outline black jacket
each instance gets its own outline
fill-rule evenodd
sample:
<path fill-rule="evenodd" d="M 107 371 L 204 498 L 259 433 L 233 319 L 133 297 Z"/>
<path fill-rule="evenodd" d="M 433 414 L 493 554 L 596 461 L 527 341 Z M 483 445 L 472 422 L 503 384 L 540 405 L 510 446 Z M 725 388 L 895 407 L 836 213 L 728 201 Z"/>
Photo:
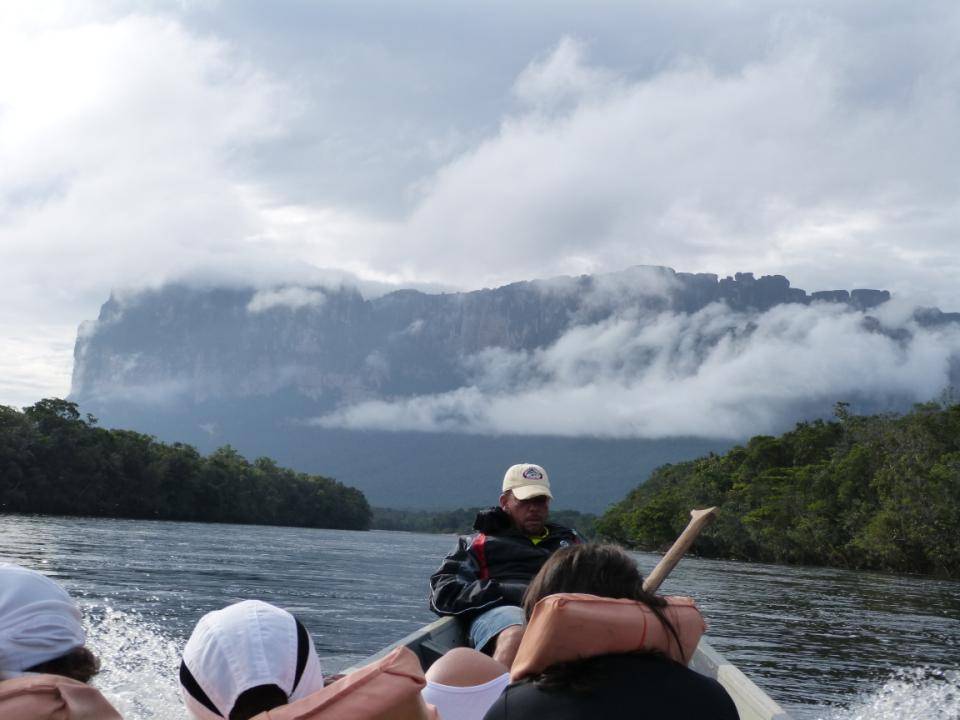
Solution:
<path fill-rule="evenodd" d="M 605 672 L 589 690 L 577 691 L 569 687 L 545 689 L 528 680 L 508 686 L 484 716 L 484 720 L 594 720 L 604 718 L 618 718 L 634 720 L 673 718 L 680 720 L 738 720 L 739 716 L 735 705 L 726 690 L 716 681 L 671 661 L 653 655 L 627 654 L 604 656 Z"/>
<path fill-rule="evenodd" d="M 526 535 L 515 529 L 508 515 L 498 507 L 478 514 L 474 526 L 476 533 L 460 537 L 455 551 L 447 556 L 440 567 L 431 577 L 431 609 L 439 615 L 456 615 L 468 620 L 480 612 L 499 605 L 520 605 L 526 587 L 552 553 L 562 547 L 583 542 L 577 531 L 548 522 L 549 535 L 536 545 Z"/>

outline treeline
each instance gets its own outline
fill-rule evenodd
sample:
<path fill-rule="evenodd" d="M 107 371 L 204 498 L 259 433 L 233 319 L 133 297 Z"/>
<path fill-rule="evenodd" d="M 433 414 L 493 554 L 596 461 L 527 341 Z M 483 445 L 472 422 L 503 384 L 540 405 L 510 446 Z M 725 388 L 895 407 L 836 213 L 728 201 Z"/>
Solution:
<path fill-rule="evenodd" d="M 205 457 L 190 445 L 162 443 L 149 436 L 131 431 L 101 429 L 91 415 L 81 416 L 77 404 L 59 399 L 46 399 L 21 411 L 0 404 L 0 512 L 81 515 L 112 517 L 265 524 L 350 529 L 368 529 L 372 513 L 362 492 L 328 478 L 300 473 L 279 466 L 265 456 L 250 463 L 228 445 Z"/>
<path fill-rule="evenodd" d="M 468 534 L 471 530 L 477 513 L 488 508 L 475 507 L 444 511 L 405 510 L 379 508 L 373 508 L 372 528 L 376 529 L 389 530 L 397 530 L 427 533 L 447 533 Z M 588 538 L 594 535 L 597 517 L 591 514 L 568 510 L 550 510 L 549 521 L 574 528 Z"/>
<path fill-rule="evenodd" d="M 692 507 L 721 506 L 717 521 L 700 537 L 695 549 L 704 556 L 786 563 L 814 564 L 960 577 L 960 404 L 925 403 L 906 415 L 855 416 L 845 403 L 837 403 L 837 421 L 802 423 L 781 437 L 759 436 L 725 454 L 662 467 L 599 520 L 598 531 L 604 536 L 636 548 L 661 549 L 670 543 L 686 525 Z"/>

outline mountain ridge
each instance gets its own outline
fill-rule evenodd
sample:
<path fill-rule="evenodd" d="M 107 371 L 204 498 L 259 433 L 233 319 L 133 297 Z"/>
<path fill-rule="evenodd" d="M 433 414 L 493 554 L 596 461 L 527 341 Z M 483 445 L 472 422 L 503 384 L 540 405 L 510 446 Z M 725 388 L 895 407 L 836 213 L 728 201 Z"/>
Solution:
<path fill-rule="evenodd" d="M 740 436 L 704 437 L 681 433 L 659 440 L 551 436 L 533 429 L 522 437 L 498 434 L 417 433 L 404 426 L 352 430 L 345 427 L 318 427 L 312 422 L 346 407 L 455 393 L 466 386 L 508 393 L 486 385 L 498 382 L 497 353 L 514 353 L 522 375 L 526 370 L 525 358 L 548 352 L 572 331 L 629 316 L 639 328 L 667 314 L 692 316 L 718 303 L 741 321 L 689 341 L 700 360 L 728 338 L 740 342 L 757 328 L 754 319 L 780 307 L 831 307 L 857 314 L 859 331 L 882 335 L 902 344 L 910 342 L 910 328 L 892 327 L 868 313 L 891 299 L 886 290 L 863 289 L 808 292 L 792 287 L 786 277 L 679 273 L 669 268 L 640 266 L 616 273 L 532 280 L 463 293 L 431 293 L 403 289 L 368 298 L 351 286 L 204 288 L 179 283 L 126 296 L 111 295 L 94 323 L 85 324 L 78 333 L 71 398 L 109 425 L 129 427 L 208 450 L 229 442 L 247 455 L 264 454 L 304 471 L 322 473 L 361 488 L 377 506 L 448 508 L 495 500 L 497 474 L 512 463 L 526 460 L 544 463 L 562 487 L 563 506 L 598 511 L 641 481 L 657 465 L 729 448 Z M 920 307 L 913 312 L 913 328 L 960 325 L 960 314 Z M 436 475 L 453 474 L 451 483 L 425 492 Z M 814 415 L 830 410 L 835 397 L 823 409 L 813 400 L 801 412 Z"/>
<path fill-rule="evenodd" d="M 163 368 L 149 362 L 165 355 L 167 349 L 202 339 L 219 351 L 216 358 L 203 356 L 201 365 L 178 363 L 175 355 L 166 355 L 168 374 L 155 380 L 174 381 L 186 371 L 218 367 L 235 360 L 236 341 L 247 323 L 252 333 L 262 332 L 269 321 L 274 321 L 274 340 L 288 352 L 304 351 L 312 364 L 322 363 L 330 378 L 349 397 L 364 394 L 357 380 L 379 393 L 450 389 L 465 379 L 455 359 L 493 346 L 512 350 L 542 347 L 556 340 L 571 324 L 595 322 L 622 308 L 624 296 L 641 311 L 694 313 L 712 302 L 724 302 L 733 310 L 764 311 L 782 303 L 840 302 L 865 311 L 889 300 L 889 291 L 868 289 L 818 291 L 808 295 L 779 274 L 756 278 L 749 272 L 723 278 L 709 273 L 677 273 L 669 268 L 639 266 L 620 273 L 516 282 L 496 288 L 457 293 L 426 293 L 416 290 L 399 290 L 368 300 L 356 289 L 344 286 L 334 290 L 310 287 L 322 300 L 297 306 L 278 303 L 264 310 L 249 311 L 259 292 L 253 289 L 196 289 L 179 283 L 144 292 L 122 302 L 112 295 L 102 308 L 96 323 L 81 330 L 76 345 L 71 397 L 82 399 L 97 394 L 97 385 L 113 386 L 134 368 L 140 385 L 145 371 L 163 375 Z M 413 345 L 434 344 L 429 373 L 434 382 L 423 384 L 424 368 L 403 363 Z M 398 383 L 384 383 L 382 360 L 375 354 L 385 339 L 397 357 Z M 121 361 L 99 366 L 89 363 L 104 339 L 114 348 L 129 351 Z M 254 363 L 242 370 L 260 388 L 275 385 L 272 362 L 265 368 Z M 353 325 L 366 327 L 347 336 L 351 342 L 341 343 L 336 353 L 325 352 L 324 337 Z M 960 317 L 929 308 L 924 318 L 931 323 L 952 321 Z M 314 392 L 322 392 L 332 384 L 303 368 L 302 380 L 314 379 Z M 247 357 L 263 357 L 254 339 L 239 347 Z M 194 327 L 176 326 L 177 318 L 190 314 Z M 629 279 L 648 281 L 631 296 Z M 120 336 L 110 330 L 131 313 Z M 307 330 L 294 337 L 290 323 Z M 644 291 L 653 280 L 654 292 Z"/>

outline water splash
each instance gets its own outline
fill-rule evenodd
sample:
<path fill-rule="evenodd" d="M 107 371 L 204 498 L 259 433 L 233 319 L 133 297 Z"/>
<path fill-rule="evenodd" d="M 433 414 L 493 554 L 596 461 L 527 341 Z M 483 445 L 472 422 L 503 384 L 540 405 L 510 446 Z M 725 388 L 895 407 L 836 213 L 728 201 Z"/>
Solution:
<path fill-rule="evenodd" d="M 107 606 L 86 606 L 84 612 L 88 636 L 87 645 L 100 657 L 102 670 L 92 682 L 127 720 L 186 720 L 187 715 L 179 695 L 176 678 L 180 660 L 180 643 L 167 636 L 162 628 L 134 613 L 120 611 Z"/>
<path fill-rule="evenodd" d="M 914 668 L 896 671 L 878 690 L 864 694 L 856 701 L 843 709 L 833 709 L 827 714 L 818 716 L 819 720 L 960 720 L 960 671 L 928 668 Z"/>
<path fill-rule="evenodd" d="M 172 638 L 161 625 L 146 619 L 137 613 L 117 610 L 107 605 L 87 605 L 84 610 L 89 646 L 100 656 L 103 669 L 93 682 L 127 720 L 188 720 L 179 695 L 176 678 L 182 642 Z M 960 671 L 921 667 L 897 671 L 876 690 L 864 693 L 856 700 L 843 706 L 819 707 L 812 712 L 800 711 L 801 716 L 825 720 L 960 720 Z"/>

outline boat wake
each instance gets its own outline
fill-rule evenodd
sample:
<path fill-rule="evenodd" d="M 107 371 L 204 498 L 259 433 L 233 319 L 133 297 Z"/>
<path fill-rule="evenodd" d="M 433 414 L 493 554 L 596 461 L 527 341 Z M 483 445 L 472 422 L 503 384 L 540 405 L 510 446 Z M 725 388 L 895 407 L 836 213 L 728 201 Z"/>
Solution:
<path fill-rule="evenodd" d="M 121 611 L 105 605 L 95 606 L 86 605 L 84 613 L 88 635 L 88 644 L 101 658 L 102 670 L 93 682 L 127 720 L 187 720 L 187 715 L 178 692 L 176 679 L 182 641 L 170 637 L 161 625 L 132 612 Z M 842 706 L 795 707 L 791 714 L 813 720 L 927 720 L 960 719 L 960 671 L 925 668 L 913 668 L 896 672 L 879 687 Z"/>
<path fill-rule="evenodd" d="M 877 690 L 865 694 L 842 709 L 834 708 L 815 716 L 820 720 L 939 720 L 960 719 L 960 671 L 925 668 L 915 668 L 897 671 Z"/>
<path fill-rule="evenodd" d="M 108 606 L 93 607 L 87 606 L 84 613 L 88 638 L 87 644 L 100 657 L 102 669 L 93 682 L 126 720 L 184 720 L 188 717 L 178 692 L 176 679 L 180 661 L 180 643 L 166 636 L 161 628 L 135 614 L 114 609 Z"/>

